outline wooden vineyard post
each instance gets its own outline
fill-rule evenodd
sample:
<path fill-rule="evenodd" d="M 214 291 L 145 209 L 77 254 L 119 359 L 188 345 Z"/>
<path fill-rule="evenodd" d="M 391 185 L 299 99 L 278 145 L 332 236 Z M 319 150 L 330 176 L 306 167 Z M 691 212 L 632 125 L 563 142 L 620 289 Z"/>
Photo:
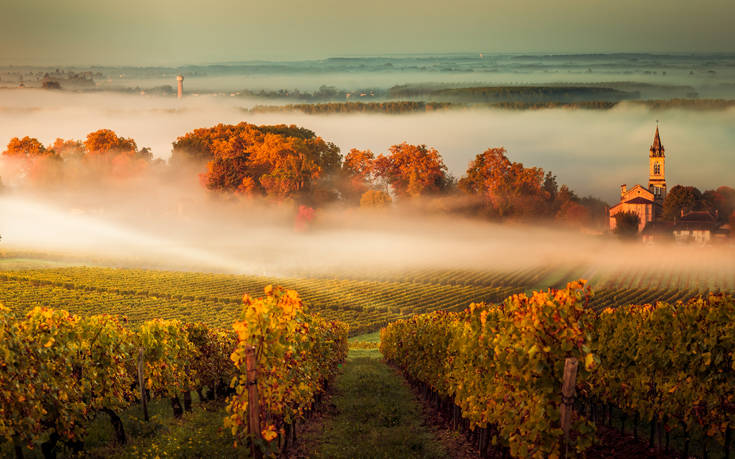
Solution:
<path fill-rule="evenodd" d="M 138 381 L 140 389 L 142 405 L 143 409 L 144 417 L 145 421 L 149 421 L 149 417 L 147 403 L 145 385 L 144 371 L 143 367 L 144 361 L 144 350 L 140 347 L 138 355 L 137 369 L 138 373 Z"/>
<path fill-rule="evenodd" d="M 564 435 L 562 454 L 567 458 L 569 438 L 569 433 L 575 392 L 576 378 L 578 366 L 578 360 L 575 358 L 567 358 L 565 361 L 563 377 L 561 413 L 561 425 Z"/>
<path fill-rule="evenodd" d="M 257 384 L 257 373 L 256 350 L 254 346 L 248 346 L 245 351 L 246 355 L 247 382 L 248 388 L 248 430 L 251 436 L 251 448 L 253 457 L 257 459 L 262 459 L 262 452 L 259 446 L 255 444 L 255 439 L 260 437 L 260 429 L 259 402 Z"/>

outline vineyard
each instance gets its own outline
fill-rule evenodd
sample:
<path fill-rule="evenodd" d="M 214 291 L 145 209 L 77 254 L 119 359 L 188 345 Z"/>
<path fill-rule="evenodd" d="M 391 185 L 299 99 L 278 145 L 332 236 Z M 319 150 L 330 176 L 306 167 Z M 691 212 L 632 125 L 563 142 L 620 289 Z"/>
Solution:
<path fill-rule="evenodd" d="M 228 327 L 239 314 L 242 293 L 256 294 L 269 284 L 278 284 L 298 291 L 310 308 L 328 320 L 337 319 L 349 323 L 352 335 L 376 330 L 390 321 L 413 314 L 440 309 L 460 310 L 473 301 L 498 301 L 522 289 L 515 287 L 477 287 L 469 285 L 445 285 L 422 283 L 366 281 L 325 279 L 279 279 L 249 276 L 99 268 L 61 268 L 0 273 L 0 302 L 17 311 L 25 311 L 37 306 L 60 307 L 77 314 L 111 313 L 125 315 L 133 324 L 155 317 L 201 322 L 218 327 Z"/>
<path fill-rule="evenodd" d="M 347 325 L 308 314 L 297 292 L 267 286 L 264 298 L 254 299 L 245 295 L 240 315 L 228 329 L 217 329 L 201 323 L 188 323 L 177 320 L 153 319 L 132 327 L 124 317 L 105 315 L 74 315 L 64 310 L 37 307 L 22 316 L 0 305 L 0 353 L 3 357 L 0 374 L 0 448 L 4 439 L 18 457 L 39 447 L 45 457 L 54 457 L 60 447 L 77 454 L 83 451 L 88 426 L 99 413 L 107 415 L 114 429 L 116 442 L 125 445 L 127 437 L 120 413 L 134 404 L 142 403 L 146 422 L 148 418 L 147 404 L 152 399 L 169 399 L 175 418 L 192 409 L 192 392 L 196 392 L 201 400 L 228 397 L 228 415 L 220 422 L 232 431 L 234 447 L 246 444 L 262 453 L 284 449 L 293 424 L 304 419 L 347 355 Z M 253 392 L 252 378 L 257 378 L 257 389 Z"/>
<path fill-rule="evenodd" d="M 590 307 L 593 293 L 582 282 L 570 283 L 565 289 L 515 295 L 498 304 L 473 303 L 465 312 L 435 312 L 393 322 L 381 331 L 381 350 L 385 357 L 403 370 L 409 380 L 432 394 L 439 406 L 472 436 L 483 455 L 493 448 L 503 450 L 515 457 L 559 457 L 563 455 L 582 455 L 595 443 L 597 426 L 611 427 L 612 412 L 618 415 L 620 432 L 631 426 L 635 435 L 645 429 L 650 435 L 650 445 L 660 451 L 670 451 L 674 443 L 686 458 L 694 448 L 703 457 L 716 451 L 729 457 L 735 397 L 735 326 L 731 320 L 735 313 L 735 297 L 712 295 L 677 303 L 664 302 L 607 308 L 599 312 Z M 568 358 L 581 362 L 573 386 L 576 397 L 570 398 L 561 393 Z M 564 435 L 561 418 L 565 407 L 576 411 Z"/>
<path fill-rule="evenodd" d="M 200 400 L 230 396 L 225 424 L 239 448 L 257 446 L 264 451 L 283 451 L 294 438 L 293 424 L 304 418 L 347 353 L 347 334 L 363 336 L 351 344 L 362 353 L 377 348 L 377 334 L 363 335 L 384 327 L 380 347 L 386 358 L 401 368 L 411 382 L 428 390 L 459 427 L 468 430 L 482 453 L 492 445 L 514 456 L 554 457 L 565 448 L 581 454 L 593 444 L 601 418 L 610 424 L 613 411 L 623 426 L 650 433 L 652 445 L 699 451 L 729 445 L 733 422 L 721 414 L 730 411 L 735 395 L 731 369 L 735 335 L 727 319 L 735 312 L 730 297 L 712 296 L 705 300 L 688 300 L 711 291 L 733 291 L 729 273 L 712 275 L 638 272 L 597 272 L 584 267 L 552 267 L 501 272 L 419 270 L 400 272 L 345 274 L 342 279 L 319 275 L 284 278 L 116 268 L 68 267 L 0 271 L 0 300 L 8 309 L 2 311 L 2 352 L 10 356 L 29 355 L 30 359 L 9 358 L 1 378 L 3 403 L 2 436 L 17 448 L 35 444 L 45 451 L 80 448 L 87 424 L 99 413 L 108 415 L 119 443 L 125 438 L 119 413 L 149 397 L 169 403 L 176 417 L 192 409 L 192 393 Z M 562 366 L 566 357 L 576 357 L 581 363 L 576 382 L 575 411 L 570 440 L 562 445 L 558 423 Z M 263 373 L 258 378 L 261 411 L 258 436 L 249 433 L 248 350 L 258 348 L 254 361 Z M 593 278 L 594 294 L 577 285 L 552 291 L 530 294 L 545 285 L 557 288 L 579 272 Z M 284 285 L 289 291 L 269 288 L 271 284 Z M 32 381 L 30 390 L 15 381 Z M 624 306 L 660 302 L 655 306 Z M 146 377 L 138 381 L 137 366 Z M 266 298 L 252 300 L 266 290 Z"/>
<path fill-rule="evenodd" d="M 513 294 L 550 287 L 560 287 L 578 274 L 590 274 L 595 294 L 588 307 L 598 310 L 623 304 L 642 304 L 655 301 L 682 302 L 707 291 L 733 291 L 735 278 L 726 272 L 713 275 L 705 284 L 703 275 L 690 274 L 686 275 L 639 272 L 598 273 L 582 267 L 531 269 L 504 272 L 450 271 L 413 271 L 379 274 L 371 273 L 347 274 L 341 279 L 319 275 L 288 278 L 110 268 L 68 267 L 0 272 L 0 301 L 13 310 L 23 312 L 38 306 L 63 308 L 73 313 L 86 315 L 105 313 L 125 315 L 131 323 L 137 324 L 154 317 L 194 322 L 202 322 L 210 326 L 228 328 L 238 315 L 243 292 L 256 296 L 266 285 L 277 284 L 298 291 L 309 308 L 327 320 L 340 320 L 349 324 L 351 336 L 377 330 L 389 322 L 436 310 L 461 311 L 473 302 L 498 302 Z"/>

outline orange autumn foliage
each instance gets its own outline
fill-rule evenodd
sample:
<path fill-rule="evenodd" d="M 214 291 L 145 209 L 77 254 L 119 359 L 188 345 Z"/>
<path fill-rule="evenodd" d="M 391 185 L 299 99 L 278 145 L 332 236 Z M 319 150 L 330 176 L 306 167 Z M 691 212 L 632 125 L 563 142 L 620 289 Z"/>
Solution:
<path fill-rule="evenodd" d="M 468 194 L 475 195 L 479 197 L 487 213 L 493 216 L 503 217 L 512 216 L 543 216 L 547 211 L 548 202 L 551 197 L 548 191 L 544 189 L 544 179 L 545 175 L 543 169 L 535 167 L 529 168 L 524 167 L 522 163 L 514 162 L 507 158 L 505 148 L 491 148 L 476 157 L 469 165 L 466 176 L 460 180 L 459 187 Z"/>
<path fill-rule="evenodd" d="M 138 150 L 135 142 L 131 139 L 120 137 L 112 130 L 102 129 L 89 134 L 84 142 L 57 138 L 53 144 L 46 147 L 37 139 L 28 137 L 11 139 L 3 154 L 6 158 L 4 172 L 12 176 L 14 183 L 36 187 L 43 187 L 61 185 L 74 186 L 95 183 L 105 179 L 124 180 L 139 176 L 147 169 L 153 156 L 147 148 Z"/>
<path fill-rule="evenodd" d="M 252 196 L 266 196 L 282 199 L 313 193 L 328 185 L 328 177 L 339 170 L 341 159 L 340 151 L 334 144 L 326 142 L 311 131 L 291 125 L 258 126 L 242 122 L 236 125 L 218 125 L 211 128 L 198 129 L 178 138 L 174 145 L 172 164 L 207 162 L 206 172 L 200 175 L 201 183 L 212 191 L 234 192 Z"/>
<path fill-rule="evenodd" d="M 429 148 L 425 145 L 412 145 L 404 142 L 398 145 L 394 145 L 390 147 L 388 156 L 380 155 L 374 161 L 374 173 L 376 177 L 383 178 L 392 188 L 395 195 L 401 197 L 415 197 L 423 195 L 438 193 L 447 190 L 451 182 L 447 174 L 447 168 L 437 149 Z"/>

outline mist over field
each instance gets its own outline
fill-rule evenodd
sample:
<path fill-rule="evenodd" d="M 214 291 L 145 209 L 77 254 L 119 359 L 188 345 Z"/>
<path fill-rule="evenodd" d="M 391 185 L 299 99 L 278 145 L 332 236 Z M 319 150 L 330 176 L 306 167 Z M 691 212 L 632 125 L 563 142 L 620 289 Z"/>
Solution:
<path fill-rule="evenodd" d="M 625 100 L 690 97 L 733 98 L 731 55 L 463 55 L 329 59 L 319 61 L 253 62 L 168 68 L 112 67 L 51 69 L 14 67 L 0 69 L 0 147 L 14 137 L 33 136 L 48 146 L 57 138 L 83 140 L 92 130 L 109 129 L 136 142 L 139 148 L 150 147 L 154 158 L 169 160 L 174 140 L 190 131 L 220 123 L 297 124 L 338 145 L 345 156 L 351 148 L 370 149 L 377 155 L 404 141 L 437 148 L 453 177 L 463 177 L 470 161 L 490 147 L 506 147 L 509 159 L 554 172 L 560 185 L 565 183 L 580 196 L 594 196 L 614 205 L 618 200 L 620 184 L 647 183 L 648 151 L 658 119 L 667 158 L 666 172 L 669 189 L 676 184 L 694 185 L 702 190 L 734 185 L 731 171 L 735 149 L 735 109 L 658 109 Z M 544 228 L 448 218 L 416 208 L 378 214 L 343 208 L 320 208 L 308 232 L 294 231 L 295 208 L 292 204 L 250 203 L 214 196 L 203 189 L 194 170 L 169 170 L 162 179 L 155 170 L 129 183 L 103 182 L 94 189 L 58 189 L 31 193 L 19 191 L 5 159 L 0 174 L 9 191 L 0 198 L 0 231 L 5 246 L 39 248 L 117 258 L 131 265 L 283 275 L 320 272 L 383 271 L 410 269 L 521 269 L 552 264 L 584 267 L 581 272 L 614 271 L 637 265 L 644 270 L 651 257 L 666 265 L 684 265 L 703 273 L 716 267 L 733 273 L 731 250 L 659 247 L 629 248 L 616 241 L 548 225 Z M 471 105 L 447 110 L 394 114 L 367 113 L 307 114 L 297 111 L 248 111 L 258 105 L 280 106 L 291 103 L 432 99 L 431 88 L 467 88 L 498 85 L 554 87 L 560 85 L 600 87 L 605 83 L 626 96 L 611 109 L 548 108 L 535 110 L 509 110 Z M 43 76 L 70 86 L 69 92 L 37 89 Z M 184 99 L 176 100 L 174 86 L 176 73 L 184 73 Z M 10 89 L 19 78 L 30 87 Z"/>
<path fill-rule="evenodd" d="M 678 273 L 678 267 L 687 267 L 682 273 L 731 277 L 735 272 L 735 255 L 731 247 L 674 246 L 669 244 L 654 246 L 632 245 L 612 239 L 580 233 L 574 230 L 517 224 L 497 224 L 455 217 L 431 216 L 417 212 L 366 211 L 326 208 L 318 211 L 313 224 L 307 231 L 294 230 L 295 209 L 287 205 L 272 207 L 254 203 L 243 205 L 202 200 L 196 203 L 189 201 L 183 210 L 163 193 L 156 194 L 153 205 L 145 197 L 161 190 L 150 189 L 125 197 L 102 193 L 101 197 L 116 203 L 93 214 L 83 214 L 54 199 L 6 194 L 0 197 L 0 229 L 6 249 L 36 248 L 55 254 L 75 254 L 81 259 L 131 266 L 282 276 L 309 275 L 359 275 L 419 270 L 512 271 L 526 269 L 575 269 L 581 276 L 601 276 L 628 271 Z"/>

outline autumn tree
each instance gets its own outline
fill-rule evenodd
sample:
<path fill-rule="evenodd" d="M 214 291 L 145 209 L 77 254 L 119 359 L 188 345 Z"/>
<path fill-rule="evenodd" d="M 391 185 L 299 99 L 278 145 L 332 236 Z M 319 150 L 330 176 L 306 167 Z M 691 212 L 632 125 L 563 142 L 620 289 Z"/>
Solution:
<path fill-rule="evenodd" d="M 702 194 L 696 187 L 676 185 L 672 189 L 668 191 L 663 203 L 663 217 L 668 220 L 673 221 L 680 216 L 683 211 L 684 213 L 698 209 L 701 204 L 702 198 Z"/>
<path fill-rule="evenodd" d="M 447 174 L 447 169 L 438 151 L 425 145 L 412 145 L 405 142 L 398 145 L 390 146 L 390 155 L 380 155 L 374 162 L 374 173 L 376 177 L 384 179 L 391 187 L 394 194 L 399 197 L 414 197 L 442 192 L 448 189 L 451 183 L 451 179 Z"/>
<path fill-rule="evenodd" d="M 548 204 L 551 197 L 544 185 L 548 184 L 543 169 L 534 167 L 530 168 L 524 167 L 522 163 L 512 162 L 506 155 L 506 149 L 502 148 L 490 148 L 478 156 L 470 163 L 465 177 L 460 180 L 459 185 L 460 189 L 469 194 L 479 197 L 483 203 L 486 213 L 492 216 L 503 217 L 513 216 L 524 217 L 540 217 L 548 214 Z"/>
<path fill-rule="evenodd" d="M 38 139 L 27 136 L 21 139 L 17 137 L 12 138 L 8 144 L 6 150 L 1 153 L 10 160 L 6 167 L 6 172 L 18 178 L 19 182 L 31 184 L 35 186 L 42 186 L 59 184 L 62 176 L 61 165 L 61 158 L 53 150 L 47 149 Z"/>
<path fill-rule="evenodd" d="M 101 129 L 88 134 L 84 142 L 84 146 L 88 154 L 93 155 L 101 155 L 111 153 L 137 153 L 137 145 L 133 139 L 120 137 L 113 131 L 108 129 Z"/>
<path fill-rule="evenodd" d="M 86 153 L 85 146 L 81 141 L 75 140 L 65 140 L 61 138 L 57 138 L 50 148 L 55 153 L 65 160 L 72 159 L 81 159 Z"/>
<path fill-rule="evenodd" d="M 101 129 L 88 134 L 83 144 L 86 151 L 86 158 L 89 167 L 98 172 L 103 176 L 115 179 L 127 179 L 139 176 L 149 167 L 152 156 L 150 150 L 146 148 L 139 150 L 136 143 L 133 139 L 119 136 L 113 131 L 108 129 Z"/>
<path fill-rule="evenodd" d="M 344 199 L 355 203 L 369 190 L 377 186 L 377 178 L 375 174 L 375 155 L 369 150 L 361 150 L 352 148 L 345 158 L 341 170 L 340 190 Z"/>
<path fill-rule="evenodd" d="M 254 196 L 263 195 L 281 199 L 299 195 L 303 197 L 315 195 L 332 186 L 328 181 L 340 170 L 342 158 L 337 147 L 332 143 L 326 142 L 309 130 L 295 126 L 278 125 L 274 126 L 258 126 L 246 123 L 234 125 L 218 125 L 211 128 L 195 130 L 179 138 L 174 144 L 172 165 L 188 163 L 206 163 L 206 172 L 201 175 L 202 184 L 211 190 L 238 193 Z"/>
<path fill-rule="evenodd" d="M 710 209 L 716 210 L 720 221 L 726 222 L 735 209 L 735 189 L 726 186 L 722 186 L 714 190 L 705 191 L 702 195 L 702 199 L 706 206 Z"/>
<path fill-rule="evenodd" d="M 5 156 L 16 157 L 30 157 L 48 154 L 47 150 L 38 139 L 26 136 L 21 139 L 17 137 L 12 138 L 9 142 L 6 149 L 2 154 Z"/>

